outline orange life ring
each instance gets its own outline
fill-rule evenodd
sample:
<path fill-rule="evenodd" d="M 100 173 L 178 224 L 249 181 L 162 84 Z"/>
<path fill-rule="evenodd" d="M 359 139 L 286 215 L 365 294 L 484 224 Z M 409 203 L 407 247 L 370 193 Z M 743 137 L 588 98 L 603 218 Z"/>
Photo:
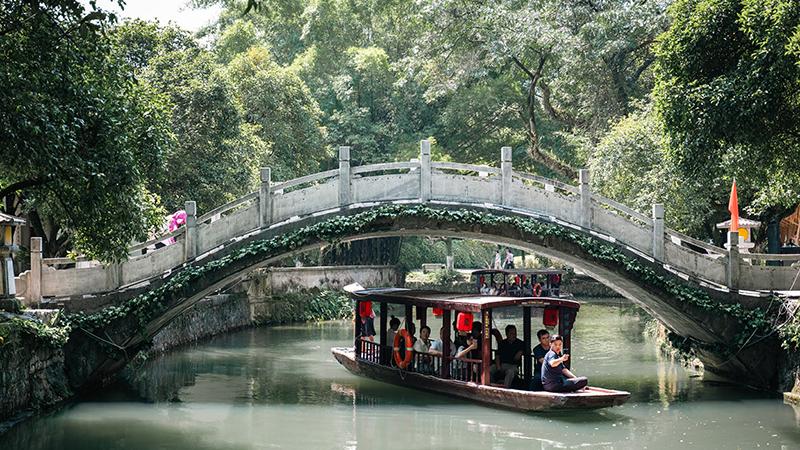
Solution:
<path fill-rule="evenodd" d="M 542 293 L 542 287 L 540 283 L 535 283 L 532 289 L 532 292 L 535 297 L 540 297 Z"/>
<path fill-rule="evenodd" d="M 398 368 L 405 369 L 410 364 L 413 357 L 413 343 L 410 335 L 406 329 L 400 329 L 395 336 L 393 344 L 393 358 Z M 400 354 L 400 342 L 401 336 L 405 341 L 405 355 L 404 359 L 401 359 Z"/>

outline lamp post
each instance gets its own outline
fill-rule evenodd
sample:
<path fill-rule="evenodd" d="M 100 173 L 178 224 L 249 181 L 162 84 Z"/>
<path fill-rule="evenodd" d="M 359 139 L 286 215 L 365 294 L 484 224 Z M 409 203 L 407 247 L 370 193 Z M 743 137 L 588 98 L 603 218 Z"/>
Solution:
<path fill-rule="evenodd" d="M 0 245 L 0 263 L 2 266 L 2 275 L 0 295 L 0 309 L 5 309 L 14 312 L 19 311 L 19 303 L 16 298 L 15 276 L 12 256 L 18 251 L 18 247 L 14 245 L 13 238 L 14 228 L 25 224 L 24 220 L 18 217 L 6 214 L 0 212 L 0 232 L 2 232 L 2 245 Z"/>

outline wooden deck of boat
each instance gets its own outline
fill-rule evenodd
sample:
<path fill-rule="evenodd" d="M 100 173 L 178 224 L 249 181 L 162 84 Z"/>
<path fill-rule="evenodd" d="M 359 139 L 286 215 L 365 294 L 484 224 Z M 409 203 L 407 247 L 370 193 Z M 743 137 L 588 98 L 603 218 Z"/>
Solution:
<path fill-rule="evenodd" d="M 455 396 L 495 406 L 523 411 L 539 411 L 563 409 L 595 409 L 621 405 L 629 399 L 631 393 L 589 386 L 580 392 L 568 393 L 556 393 L 544 391 L 526 391 L 440 378 L 435 376 L 406 371 L 356 359 L 353 348 L 333 348 L 332 352 L 337 361 L 354 374 L 397 385 Z"/>

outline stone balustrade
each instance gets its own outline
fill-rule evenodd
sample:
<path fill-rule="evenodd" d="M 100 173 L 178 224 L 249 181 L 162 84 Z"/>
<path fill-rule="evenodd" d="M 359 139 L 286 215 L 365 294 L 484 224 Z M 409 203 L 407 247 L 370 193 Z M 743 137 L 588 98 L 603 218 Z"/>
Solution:
<path fill-rule="evenodd" d="M 91 261 L 41 258 L 41 241 L 33 238 L 31 244 L 31 269 L 17 277 L 17 292 L 28 303 L 36 303 L 43 297 L 67 297 L 96 294 L 147 284 L 149 280 L 164 276 L 188 262 L 204 258 L 230 243 L 257 232 L 308 216 L 356 206 L 396 203 L 420 203 L 483 206 L 497 214 L 510 213 L 525 215 L 587 232 L 599 238 L 619 244 L 647 259 L 661 264 L 685 279 L 692 279 L 708 287 L 723 290 L 769 291 L 790 289 L 799 269 L 790 265 L 800 259 L 799 255 L 740 254 L 735 246 L 728 250 L 705 243 L 664 227 L 664 205 L 653 205 L 651 217 L 592 192 L 589 170 L 579 170 L 579 186 L 513 170 L 511 147 L 501 148 L 501 168 L 431 160 L 430 142 L 421 141 L 419 160 L 351 167 L 350 147 L 339 147 L 339 168 L 280 182 L 272 182 L 270 168 L 262 168 L 260 189 L 199 216 L 194 201 L 186 201 L 187 225 L 172 232 L 130 247 L 128 260 L 118 264 L 104 265 Z M 172 238 L 175 244 L 155 249 L 155 244 Z M 767 266 L 764 261 L 785 261 L 784 266 Z"/>

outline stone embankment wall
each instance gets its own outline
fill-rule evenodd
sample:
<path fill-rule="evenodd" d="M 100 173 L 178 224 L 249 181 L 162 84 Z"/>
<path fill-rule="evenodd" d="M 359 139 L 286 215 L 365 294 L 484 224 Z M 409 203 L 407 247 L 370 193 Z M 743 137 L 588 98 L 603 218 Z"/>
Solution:
<path fill-rule="evenodd" d="M 567 292 L 572 294 L 577 297 L 599 297 L 606 298 L 621 297 L 618 293 L 604 284 L 590 277 L 581 275 L 573 275 L 563 284 L 562 288 Z"/>
<path fill-rule="evenodd" d="M 17 417 L 23 417 L 33 411 L 54 405 L 72 396 L 64 370 L 64 354 L 62 349 L 53 348 L 44 344 L 31 336 L 19 336 L 18 340 L 6 343 L 0 354 L 0 432 L 3 431 L 3 421 Z"/>
<path fill-rule="evenodd" d="M 329 267 L 278 268 L 266 269 L 255 272 L 244 281 L 225 293 L 207 297 L 168 324 L 154 337 L 152 351 L 160 352 L 228 331 L 248 326 L 255 322 L 270 323 L 300 320 L 310 317 L 325 317 L 326 311 L 335 314 L 351 307 L 348 298 L 327 291 L 340 291 L 343 286 L 356 281 L 366 287 L 395 286 L 403 279 L 401 271 L 392 266 L 333 266 Z M 0 352 L 0 432 L 14 421 L 14 417 L 22 417 L 72 397 L 65 369 L 63 350 L 46 345 L 32 337 L 23 336 L 12 343 L 8 339 Z M 309 307 L 318 309 L 310 316 L 305 309 Z"/>
<path fill-rule="evenodd" d="M 160 352 L 224 332 L 252 325 L 250 305 L 247 296 L 236 292 L 235 294 L 223 294 L 210 296 L 202 300 L 190 309 L 172 321 L 154 337 L 152 351 Z"/>

